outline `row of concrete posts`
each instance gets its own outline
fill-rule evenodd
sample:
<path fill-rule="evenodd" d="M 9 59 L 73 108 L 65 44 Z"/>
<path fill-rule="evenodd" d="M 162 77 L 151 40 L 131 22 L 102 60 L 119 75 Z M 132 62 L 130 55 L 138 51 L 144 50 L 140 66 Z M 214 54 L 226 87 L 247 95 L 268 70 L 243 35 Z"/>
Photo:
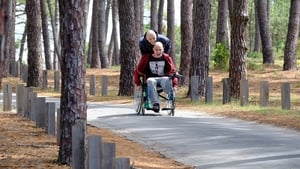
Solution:
<path fill-rule="evenodd" d="M 281 84 L 281 105 L 282 109 L 289 110 L 291 109 L 291 98 L 290 93 L 291 91 L 289 82 L 286 82 Z M 259 102 L 261 107 L 267 107 L 269 104 L 269 82 L 267 81 L 261 81 L 260 86 L 260 98 Z M 240 104 L 241 106 L 245 106 L 249 104 L 249 87 L 248 80 L 241 80 L 240 83 Z M 195 102 L 195 101 L 199 101 L 199 77 L 197 76 L 192 76 L 191 79 L 191 100 Z M 205 96 L 205 102 L 208 103 L 212 103 L 213 101 L 213 81 L 212 77 L 208 77 L 206 80 L 206 84 L 205 89 L 206 89 Z M 230 85 L 229 78 L 225 78 L 222 80 L 223 86 L 223 104 L 226 104 L 231 102 L 230 89 Z"/>
<path fill-rule="evenodd" d="M 97 135 L 93 135 L 87 136 L 86 131 L 86 120 L 77 120 L 72 128 L 72 169 L 81 169 L 85 168 L 90 169 L 130 169 L 130 158 L 116 158 L 116 147 L 115 143 L 104 143 L 101 136 Z M 53 136 L 57 136 L 57 143 L 59 146 L 60 140 L 60 120 L 61 116 L 60 109 L 56 107 L 56 102 L 47 102 L 45 97 L 39 97 L 36 92 L 33 91 L 33 88 L 25 87 L 24 84 L 18 84 L 16 88 L 17 89 L 16 96 L 16 107 L 14 107 L 13 101 L 12 88 L 12 84 L 5 84 L 3 90 L 3 111 L 12 111 L 12 109 L 16 109 L 17 114 L 21 116 L 26 117 L 30 119 L 35 122 L 37 128 L 44 128 L 46 133 Z"/>

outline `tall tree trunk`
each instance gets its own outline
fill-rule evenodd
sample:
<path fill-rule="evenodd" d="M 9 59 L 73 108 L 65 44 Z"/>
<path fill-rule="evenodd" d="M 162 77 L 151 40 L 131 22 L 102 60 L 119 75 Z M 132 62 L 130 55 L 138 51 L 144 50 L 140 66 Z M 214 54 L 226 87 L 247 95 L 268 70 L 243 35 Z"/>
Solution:
<path fill-rule="evenodd" d="M 225 43 L 228 47 L 229 43 L 228 30 L 228 0 L 218 0 L 218 12 L 217 23 L 216 40 L 216 44 L 219 43 L 225 42 Z"/>
<path fill-rule="evenodd" d="M 59 63 L 60 63 L 61 59 L 60 49 L 60 45 L 58 37 L 58 30 L 56 25 L 57 21 L 56 13 L 57 9 L 57 2 L 56 0 L 54 1 L 55 3 L 54 5 L 55 9 L 53 14 L 52 4 L 51 6 L 51 0 L 47 0 L 48 7 L 50 18 L 51 25 L 52 31 L 53 40 L 54 44 L 54 48 L 53 65 L 54 69 L 57 70 L 56 64 L 57 65 L 58 65 L 57 62 L 56 58 L 57 58 Z"/>
<path fill-rule="evenodd" d="M 99 53 L 99 47 L 98 43 L 99 31 L 98 32 L 99 25 L 98 12 L 99 14 L 98 5 L 99 0 L 93 0 L 92 17 L 91 30 L 90 34 L 91 38 L 91 43 L 90 41 L 91 47 L 91 63 L 90 67 L 93 68 L 100 68 L 101 66 L 100 62 L 101 64 Z"/>
<path fill-rule="evenodd" d="M 154 30 L 157 30 L 158 26 L 157 11 L 157 0 L 151 0 L 151 4 L 150 15 L 150 28 Z"/>
<path fill-rule="evenodd" d="M 30 87 L 40 87 L 42 83 L 42 60 L 41 39 L 41 20 L 40 5 L 40 1 L 32 0 L 27 0 L 26 3 L 27 25 L 27 36 L 28 54 L 27 58 L 28 68 L 28 75 L 27 86 Z"/>
<path fill-rule="evenodd" d="M 192 8 L 193 0 L 181 0 L 181 28 L 180 26 L 181 32 L 181 56 L 179 72 L 184 77 L 179 79 L 179 84 L 182 85 L 188 85 L 190 77 L 189 74 L 191 62 L 191 53 L 192 47 L 193 33 L 192 28 L 193 30 L 192 15 Z"/>
<path fill-rule="evenodd" d="M 159 2 L 158 15 L 158 26 L 157 31 L 159 34 L 163 34 L 163 21 L 164 7 L 164 0 L 160 0 Z"/>
<path fill-rule="evenodd" d="M 141 14 L 140 9 L 141 11 L 140 4 L 141 6 L 140 1 L 141 0 L 134 0 L 134 4 L 135 8 L 134 8 L 135 10 L 134 11 L 135 19 L 134 17 L 135 21 L 135 28 L 136 34 L 135 32 L 136 38 L 135 36 L 136 42 L 139 42 L 139 38 L 142 36 L 143 32 L 140 32 L 141 28 L 139 27 L 141 26 L 140 21 L 141 23 L 140 16 L 140 12 Z M 136 56 L 137 61 L 140 57 L 140 55 L 136 55 Z M 138 48 L 135 50 L 137 50 L 136 53 L 139 53 L 140 52 Z"/>
<path fill-rule="evenodd" d="M 246 41 L 247 37 L 247 26 L 249 18 L 248 15 L 248 0 L 233 0 L 233 9 L 231 17 L 232 24 L 231 26 L 232 30 L 231 35 L 231 46 L 230 65 L 229 70 L 230 88 L 231 96 L 234 98 L 238 98 L 240 94 L 240 80 L 245 79 L 247 79 L 246 57 L 247 49 Z"/>
<path fill-rule="evenodd" d="M 106 33 L 105 35 L 106 30 L 105 15 L 105 1 L 101 0 L 99 1 L 98 2 L 99 11 L 98 16 L 98 43 L 99 53 L 101 64 L 101 68 L 108 68 L 109 66 L 109 64 L 107 54 L 105 50 L 106 38 Z"/>
<path fill-rule="evenodd" d="M 169 53 L 172 58 L 174 62 L 175 65 L 176 63 L 176 57 L 175 40 L 175 9 L 174 0 L 168 0 L 167 3 L 167 26 L 168 24 L 167 35 L 170 40 L 171 40 L 172 44 L 171 50 L 170 53 Z"/>
<path fill-rule="evenodd" d="M 140 0 L 134 0 L 135 17 L 135 28 L 137 37 L 137 41 L 139 37 L 142 36 L 143 32 L 141 32 L 141 27 L 140 29 L 141 23 L 140 25 L 141 19 L 140 14 L 142 13 L 140 12 L 141 8 L 140 5 L 142 5 L 140 2 Z"/>
<path fill-rule="evenodd" d="M 254 0 L 255 17 L 255 36 L 254 43 L 254 47 L 253 51 L 259 52 L 261 48 L 261 44 L 260 33 L 259 26 L 258 17 L 257 4 L 259 0 Z"/>
<path fill-rule="evenodd" d="M 107 38 L 106 40 L 108 33 L 108 29 L 109 23 L 108 25 L 109 21 L 109 15 L 111 11 L 112 1 L 113 0 L 107 0 L 106 2 L 105 17 L 105 24 L 106 22 L 105 27 L 105 40 L 103 41 L 107 42 Z"/>
<path fill-rule="evenodd" d="M 259 0 L 257 4 L 257 8 L 259 25 L 261 39 L 262 45 L 263 60 L 263 64 L 274 64 L 274 59 L 272 47 L 272 41 L 269 28 L 269 21 L 267 9 L 267 0 Z"/>
<path fill-rule="evenodd" d="M 288 28 L 288 32 L 287 34 L 285 47 L 284 54 L 284 59 L 283 70 L 297 70 L 297 47 L 299 31 L 300 17 L 300 0 L 291 0 L 290 8 L 290 12 Z"/>
<path fill-rule="evenodd" d="M 114 39 L 113 34 L 111 34 L 111 38 L 108 46 L 107 56 L 108 54 L 109 64 L 111 67 L 113 59 L 114 45 Z"/>
<path fill-rule="evenodd" d="M 119 39 L 119 35 L 118 37 L 119 29 L 119 13 L 119 9 L 118 0 L 113 0 L 113 7 L 112 11 L 113 25 L 112 35 L 114 39 L 114 51 L 112 64 L 114 65 L 118 65 L 120 62 L 120 53 L 119 44 L 120 46 Z"/>
<path fill-rule="evenodd" d="M 209 68 L 209 52 L 210 40 L 209 36 L 210 28 L 210 23 L 211 19 L 210 16 L 211 8 L 211 4 L 210 0 L 204 0 L 200 1 L 198 0 L 194 0 L 193 3 L 193 41 L 192 48 L 191 67 L 191 71 L 190 71 L 192 76 L 199 76 L 199 95 L 201 96 L 205 96 L 205 85 L 208 74 Z"/>
<path fill-rule="evenodd" d="M 40 0 L 41 10 L 42 27 L 42 31 L 44 47 L 45 61 L 46 69 L 48 70 L 52 70 L 51 58 L 50 53 L 50 49 L 48 27 L 48 19 L 46 7 L 46 0 Z"/>
<path fill-rule="evenodd" d="M 138 47 L 138 45 L 135 32 L 134 9 L 131 7 L 134 6 L 134 5 L 132 0 L 118 0 L 119 6 L 119 10 L 120 24 L 120 28 L 121 46 L 120 57 L 121 69 L 120 78 L 119 91 L 118 95 L 121 96 L 132 96 L 133 94 L 133 87 L 134 87 L 132 79 L 133 79 L 133 74 L 136 63 L 136 56 L 138 55 L 137 51 Z"/>
<path fill-rule="evenodd" d="M 4 72 L 5 62 L 5 57 L 4 53 L 6 40 L 5 27 L 6 21 L 7 23 L 6 11 L 8 7 L 8 0 L 3 0 L 1 4 L 0 2 L 0 87 L 2 86 L 3 70 Z"/>
<path fill-rule="evenodd" d="M 144 31 L 144 0 L 139 0 L 140 2 L 140 32 L 143 33 Z"/>
<path fill-rule="evenodd" d="M 61 101 L 60 105 L 61 117 L 60 122 L 61 126 L 60 128 L 61 134 L 58 161 L 59 163 L 71 165 L 72 161 L 72 127 L 75 123 L 75 120 L 78 119 L 86 120 L 86 114 L 87 108 L 86 104 L 85 81 L 85 75 L 86 75 L 84 51 L 85 45 L 85 26 L 85 13 L 84 15 L 85 0 L 70 1 L 68 0 L 59 0 L 60 18 L 60 31 L 62 46 L 61 57 L 62 55 L 61 64 L 61 72 L 62 74 L 61 78 L 62 82 L 61 95 Z M 79 168 L 84 168 L 83 166 Z"/>
<path fill-rule="evenodd" d="M 5 56 L 5 68 L 4 75 L 7 76 L 10 67 L 10 63 L 14 63 L 15 61 L 15 10 L 16 4 L 15 0 L 11 0 L 7 2 L 6 18 L 7 22 L 5 23 L 5 27 L 6 41 L 4 54 Z"/>
<path fill-rule="evenodd" d="M 22 63 L 23 59 L 24 46 L 26 41 L 27 33 L 27 21 L 25 21 L 25 25 L 24 29 L 20 43 L 19 58 L 20 65 Z"/>

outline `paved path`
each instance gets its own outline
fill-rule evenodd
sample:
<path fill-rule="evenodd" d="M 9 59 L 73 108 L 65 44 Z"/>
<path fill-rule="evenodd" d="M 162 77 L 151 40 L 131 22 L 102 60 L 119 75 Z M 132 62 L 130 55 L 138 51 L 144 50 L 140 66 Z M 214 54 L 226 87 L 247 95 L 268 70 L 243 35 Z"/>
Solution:
<path fill-rule="evenodd" d="M 241 120 L 222 117 L 215 117 L 202 112 L 181 111 L 177 110 L 174 118 L 163 113 L 159 114 L 152 113 L 151 111 L 147 112 L 145 116 L 141 116 L 136 115 L 131 105 L 96 103 L 88 103 L 88 123 L 101 128 L 106 128 L 125 136 L 150 148 L 160 152 L 166 156 L 175 160 L 195 167 L 199 169 L 300 169 L 300 132 L 288 129 L 275 127 Z M 47 98 L 47 102 L 56 102 L 58 107 L 59 99 Z"/>
<path fill-rule="evenodd" d="M 199 169 L 300 169 L 300 132 L 292 130 L 265 125 L 234 119 L 222 117 L 215 117 L 202 112 L 176 111 L 175 117 L 171 117 L 165 114 L 155 114 L 150 111 L 144 116 L 137 116 L 131 105 L 115 105 L 101 103 L 97 104 L 89 104 L 88 117 L 88 122 L 98 127 L 110 129 L 142 144 L 180 162 L 197 167 Z"/>

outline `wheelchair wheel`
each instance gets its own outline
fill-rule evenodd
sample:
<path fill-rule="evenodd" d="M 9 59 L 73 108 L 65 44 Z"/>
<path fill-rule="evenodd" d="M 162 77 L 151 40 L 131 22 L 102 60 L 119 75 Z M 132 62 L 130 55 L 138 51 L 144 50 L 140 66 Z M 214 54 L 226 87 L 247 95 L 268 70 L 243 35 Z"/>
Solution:
<path fill-rule="evenodd" d="M 137 114 L 137 115 L 141 114 L 144 115 L 145 113 L 144 103 L 144 99 L 142 89 L 138 89 L 140 90 L 135 90 L 134 97 L 134 107 Z"/>
<path fill-rule="evenodd" d="M 168 115 L 173 116 L 175 115 L 175 98 L 173 98 L 169 96 L 169 97 L 165 102 L 166 109 L 165 107 L 164 109 L 166 110 L 168 114 Z"/>

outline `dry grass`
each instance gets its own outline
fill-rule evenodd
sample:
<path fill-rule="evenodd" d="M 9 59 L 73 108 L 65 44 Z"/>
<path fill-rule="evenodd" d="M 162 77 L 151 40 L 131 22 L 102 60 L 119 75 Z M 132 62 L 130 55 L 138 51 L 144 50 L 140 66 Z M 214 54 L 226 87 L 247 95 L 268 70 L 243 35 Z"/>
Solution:
<path fill-rule="evenodd" d="M 239 101 L 233 100 L 231 104 L 222 105 L 222 79 L 228 77 L 228 73 L 220 71 L 214 71 L 210 72 L 214 82 L 213 90 L 214 94 L 214 102 L 211 104 L 205 104 L 202 97 L 198 103 L 192 103 L 189 98 L 185 97 L 187 89 L 182 86 L 176 94 L 177 104 L 177 109 L 187 109 L 199 111 L 199 110 L 218 115 L 256 121 L 262 123 L 267 123 L 279 126 L 292 128 L 300 130 L 300 85 L 299 81 L 300 73 L 297 71 L 281 71 L 281 67 L 276 66 L 261 66 L 259 70 L 251 70 L 248 72 L 249 88 L 249 106 L 241 107 Z M 54 168 L 70 168 L 67 166 L 60 166 L 54 162 L 57 158 L 58 148 L 56 144 L 56 138 L 44 134 L 42 129 L 35 128 L 33 122 L 11 113 L 0 113 L 0 168 L 9 168 L 13 169 L 18 168 Z M 88 134 L 93 134 L 101 135 L 104 141 L 116 143 L 117 147 L 117 156 L 125 156 L 130 158 L 135 167 L 146 169 L 171 169 L 175 168 L 179 169 L 183 168 L 187 169 L 191 168 L 166 158 L 158 152 L 154 152 L 146 149 L 142 146 L 115 134 L 110 131 L 88 126 Z M 93 96 L 88 95 L 88 101 L 108 101 L 127 104 L 132 104 L 132 97 L 121 97 L 117 96 L 118 92 L 119 78 L 119 70 L 116 68 L 112 69 L 91 69 L 87 70 L 86 86 L 87 94 L 89 90 L 89 75 L 96 75 L 96 88 L 97 94 Z M 281 84 L 285 82 L 291 82 L 291 97 L 292 105 L 291 110 L 282 110 L 280 98 L 281 94 Z M 269 81 L 270 97 L 270 102 L 269 107 L 259 107 L 259 90 L 260 82 L 264 80 Z M 49 82 L 48 80 L 49 90 L 34 89 L 39 92 L 39 94 L 58 97 L 60 93 L 55 93 L 53 87 L 53 72 L 49 72 Z M 108 96 L 101 96 L 101 81 L 103 74 L 109 77 Z M 16 78 L 7 78 L 2 82 L 16 84 L 20 81 Z"/>

